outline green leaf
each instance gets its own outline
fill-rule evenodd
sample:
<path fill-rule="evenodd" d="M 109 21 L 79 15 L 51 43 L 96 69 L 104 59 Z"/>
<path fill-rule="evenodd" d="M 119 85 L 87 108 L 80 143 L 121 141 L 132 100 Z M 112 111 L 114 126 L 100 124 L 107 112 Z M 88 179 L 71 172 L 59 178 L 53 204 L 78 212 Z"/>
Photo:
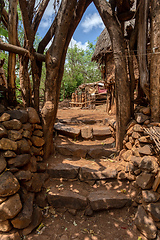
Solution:
<path fill-rule="evenodd" d="M 8 36 L 8 31 L 4 29 L 1 27 L 0 28 L 0 36 L 3 36 L 7 38 Z"/>

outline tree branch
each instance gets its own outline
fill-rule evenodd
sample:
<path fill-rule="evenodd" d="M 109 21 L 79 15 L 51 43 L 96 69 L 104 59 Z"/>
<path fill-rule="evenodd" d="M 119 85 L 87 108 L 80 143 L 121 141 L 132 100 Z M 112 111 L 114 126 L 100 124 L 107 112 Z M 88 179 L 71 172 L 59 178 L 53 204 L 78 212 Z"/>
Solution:
<path fill-rule="evenodd" d="M 38 9 L 35 17 L 32 24 L 32 29 L 34 30 L 34 34 L 36 34 L 36 32 L 40 23 L 41 20 L 44 12 L 50 0 L 43 0 L 40 5 Z"/>

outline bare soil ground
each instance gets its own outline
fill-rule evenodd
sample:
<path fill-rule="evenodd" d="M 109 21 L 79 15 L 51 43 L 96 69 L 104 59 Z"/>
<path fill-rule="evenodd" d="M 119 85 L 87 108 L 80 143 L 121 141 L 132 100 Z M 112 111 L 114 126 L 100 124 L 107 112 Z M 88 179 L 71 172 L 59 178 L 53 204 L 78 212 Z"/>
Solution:
<path fill-rule="evenodd" d="M 133 221 L 137 208 L 133 207 L 126 207 L 122 209 L 116 209 L 99 212 L 94 213 L 94 215 L 90 217 L 85 216 L 83 211 L 79 211 L 74 217 L 74 212 L 69 212 L 62 209 L 60 210 L 56 210 L 51 207 L 48 207 L 42 210 L 44 216 L 42 224 L 35 231 L 25 238 L 25 240 L 69 240 L 73 239 L 78 240 L 140 240 L 146 240 L 135 227 Z M 95 110 L 84 110 L 76 108 L 72 109 L 60 108 L 58 112 L 58 119 L 69 119 L 73 118 L 79 120 L 85 119 L 102 120 L 106 118 L 114 118 L 114 115 L 107 116 L 105 109 L 105 105 L 97 107 Z M 52 179 L 49 179 L 46 184 L 46 189 L 53 185 L 61 190 L 66 189 L 71 189 L 75 192 L 79 192 L 85 195 L 87 191 L 90 191 L 91 186 L 86 183 L 81 183 L 77 181 L 67 183 L 59 180 L 56 181 Z M 127 189 L 127 183 L 120 182 L 119 189 Z M 63 157 L 57 154 L 55 161 L 63 161 Z M 92 140 L 88 140 L 88 145 L 92 144 Z M 51 161 L 47 163 L 52 164 Z M 114 184 L 113 182 L 112 188 Z"/>

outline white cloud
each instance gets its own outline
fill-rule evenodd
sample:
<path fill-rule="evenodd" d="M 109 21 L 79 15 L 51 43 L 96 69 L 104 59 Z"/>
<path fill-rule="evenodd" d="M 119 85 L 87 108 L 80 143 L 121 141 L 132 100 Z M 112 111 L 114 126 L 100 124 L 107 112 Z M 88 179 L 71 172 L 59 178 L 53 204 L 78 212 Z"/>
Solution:
<path fill-rule="evenodd" d="M 72 38 L 70 42 L 69 47 L 72 48 L 75 46 L 73 45 L 77 45 L 78 48 L 85 50 L 87 49 L 88 44 L 86 41 L 83 45 L 82 42 L 79 41 L 78 43 L 75 39 Z"/>
<path fill-rule="evenodd" d="M 53 19 L 55 12 L 53 4 L 53 0 L 52 0 L 50 1 L 49 1 L 48 5 L 44 13 L 40 26 L 43 28 L 49 28 L 51 24 L 52 23 L 54 18 Z"/>
<path fill-rule="evenodd" d="M 105 27 L 101 18 L 98 14 L 99 13 L 95 13 L 91 15 L 90 13 L 88 16 L 86 16 L 84 20 L 81 24 L 82 28 L 83 26 L 83 31 L 86 33 L 90 32 L 93 28 L 99 28 L 104 29 Z"/>

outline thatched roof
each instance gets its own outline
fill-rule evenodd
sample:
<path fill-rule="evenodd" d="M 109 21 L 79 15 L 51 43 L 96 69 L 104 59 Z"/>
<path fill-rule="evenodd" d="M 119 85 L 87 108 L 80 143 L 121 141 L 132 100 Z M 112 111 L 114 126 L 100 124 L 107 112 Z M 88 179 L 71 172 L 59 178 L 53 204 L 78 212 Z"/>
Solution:
<path fill-rule="evenodd" d="M 108 32 L 106 28 L 102 31 L 102 32 L 98 39 L 98 41 L 97 41 L 94 53 L 92 57 L 92 61 L 97 61 L 108 53 L 108 54 L 112 52 L 112 47 L 110 37 Z"/>

